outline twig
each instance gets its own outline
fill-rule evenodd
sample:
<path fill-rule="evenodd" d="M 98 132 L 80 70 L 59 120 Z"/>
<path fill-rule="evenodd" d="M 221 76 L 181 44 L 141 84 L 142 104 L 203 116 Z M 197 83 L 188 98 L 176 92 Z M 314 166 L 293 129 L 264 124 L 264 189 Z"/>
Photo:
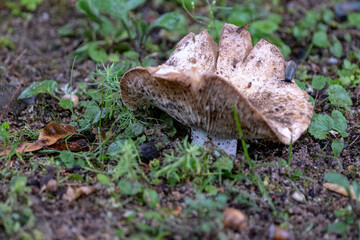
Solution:
<path fill-rule="evenodd" d="M 357 136 L 354 141 L 349 144 L 347 148 L 350 148 L 351 144 L 352 145 L 358 140 L 360 136 Z"/>
<path fill-rule="evenodd" d="M 27 51 L 27 49 L 24 49 L 16 59 L 11 63 L 7 69 L 9 71 L 13 68 L 16 63 L 22 58 Z"/>

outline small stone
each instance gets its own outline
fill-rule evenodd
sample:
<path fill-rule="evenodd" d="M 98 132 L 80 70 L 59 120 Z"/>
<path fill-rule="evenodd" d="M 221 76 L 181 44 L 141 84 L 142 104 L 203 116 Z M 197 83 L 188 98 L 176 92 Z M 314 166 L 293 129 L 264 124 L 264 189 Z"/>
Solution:
<path fill-rule="evenodd" d="M 143 161 L 147 163 L 153 159 L 159 157 L 159 154 L 156 148 L 153 143 L 144 143 L 140 145 L 138 149 L 139 153 L 140 156 Z"/>
<path fill-rule="evenodd" d="M 46 185 L 46 189 L 51 192 L 56 192 L 57 190 L 58 184 L 56 180 L 54 179 L 52 179 L 48 181 Z"/>
<path fill-rule="evenodd" d="M 268 239 L 271 240 L 293 240 L 294 238 L 293 234 L 277 226 L 272 225 L 269 227 L 268 234 Z"/>
<path fill-rule="evenodd" d="M 233 229 L 235 231 L 240 232 L 246 228 L 247 226 L 247 218 L 245 214 L 244 214 L 239 210 L 232 208 L 227 208 L 223 213 L 223 217 L 222 222 L 224 226 L 224 227 Z"/>
<path fill-rule="evenodd" d="M 67 94 L 63 96 L 62 99 L 70 99 L 73 103 L 75 108 L 78 104 L 79 102 L 79 97 L 77 95 L 73 94 Z"/>
<path fill-rule="evenodd" d="M 304 194 L 300 193 L 302 192 L 295 191 L 292 195 L 292 197 L 295 201 L 300 202 L 304 202 L 306 200 Z"/>

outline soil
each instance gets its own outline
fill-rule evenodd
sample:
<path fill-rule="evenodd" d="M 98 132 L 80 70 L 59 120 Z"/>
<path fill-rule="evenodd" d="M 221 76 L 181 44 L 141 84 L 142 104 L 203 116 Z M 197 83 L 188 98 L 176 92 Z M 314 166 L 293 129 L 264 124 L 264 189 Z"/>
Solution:
<path fill-rule="evenodd" d="M 208 234 L 199 235 L 194 229 L 202 221 L 195 215 L 188 217 L 183 211 L 176 216 L 169 214 L 166 224 L 171 234 L 163 239 L 215 239 L 217 231 L 223 231 L 229 239 L 268 239 L 269 229 L 272 225 L 281 226 L 296 239 L 342 239 L 341 235 L 327 232 L 327 228 L 336 218 L 333 211 L 347 207 L 349 203 L 347 198 L 327 190 L 322 186 L 325 173 L 331 171 L 341 173 L 350 180 L 358 181 L 360 177 L 360 130 L 355 126 L 360 124 L 360 108 L 359 95 L 354 93 L 352 97 L 353 105 L 346 116 L 348 123 L 346 146 L 338 158 L 326 157 L 333 154 L 328 140 L 316 140 L 307 132 L 294 144 L 291 165 L 291 171 L 299 170 L 304 174 L 300 179 L 292 181 L 287 177 L 285 168 L 274 166 L 259 167 L 256 172 L 263 180 L 269 195 L 278 211 L 287 214 L 287 219 L 276 216 L 255 185 L 247 180 L 236 183 L 234 187 L 251 195 L 251 201 L 257 204 L 258 209 L 233 201 L 237 195 L 228 187 L 219 187 L 228 197 L 227 206 L 241 210 L 248 218 L 248 227 L 239 233 L 229 229 L 214 229 Z M 12 16 L 7 8 L 0 8 L 0 36 L 9 36 L 16 48 L 0 47 L 0 66 L 4 66 L 7 70 L 0 73 L 0 105 L 1 121 L 8 121 L 12 132 L 21 131 L 25 128 L 36 130 L 43 128 L 51 121 L 56 120 L 64 124 L 71 122 L 70 114 L 58 106 L 56 100 L 45 95 L 21 102 L 15 100 L 22 90 L 33 82 L 50 79 L 58 82 L 61 87 L 70 82 L 70 73 L 73 59 L 68 56 L 82 43 L 81 36 L 61 37 L 57 34 L 58 29 L 67 23 L 83 21 L 85 17 L 76 10 L 74 1 L 60 1 L 49 0 L 40 5 L 30 19 Z M 69 180 L 59 183 L 58 189 L 53 193 L 41 192 L 42 182 L 49 172 L 43 167 L 36 168 L 33 164 L 34 160 L 41 164 L 46 155 L 34 154 L 31 163 L 22 164 L 14 159 L 13 164 L 15 169 L 22 169 L 23 174 L 28 177 L 28 186 L 32 187 L 29 196 L 36 219 L 33 229 L 41 231 L 45 239 L 133 239 L 131 233 L 143 231 L 133 222 L 141 222 L 155 228 L 157 223 L 146 219 L 143 213 L 151 209 L 131 199 L 120 202 L 114 201 L 108 187 L 90 180 L 93 192 L 68 203 L 64 198 L 69 186 L 80 186 L 81 184 Z M 161 211 L 184 208 L 186 198 L 194 199 L 196 194 L 191 181 L 184 181 L 173 186 L 165 184 L 148 186 L 158 192 Z M 289 146 L 261 140 L 247 141 L 250 157 L 264 163 L 277 162 L 288 157 Z M 167 136 L 166 127 L 160 124 L 146 130 L 148 137 L 152 139 L 156 146 L 163 145 L 159 150 L 159 160 L 163 161 L 165 153 L 170 153 L 181 139 L 189 133 L 187 128 L 176 122 L 177 134 L 164 144 L 159 133 Z M 310 74 L 321 74 L 333 78 L 332 64 L 326 61 L 320 61 L 322 53 L 317 56 L 312 56 L 303 64 Z M 73 75 L 74 83 L 91 81 L 90 74 L 96 70 L 96 64 L 89 59 L 75 64 Z M 67 169 L 61 165 L 59 175 L 64 176 L 74 172 L 91 179 L 97 174 L 83 169 Z M 9 175 L 0 182 L 0 200 L 5 201 L 10 179 Z M 343 41 L 344 51 L 359 49 L 359 32 L 352 42 Z M 315 8 L 317 4 L 313 4 L 291 1 L 287 7 L 299 8 L 307 10 Z M 288 58 L 300 59 L 305 46 L 293 46 L 290 39 L 287 44 L 292 47 L 294 54 Z M 239 143 L 234 163 L 238 166 L 245 161 L 243 151 Z M 347 239 L 356 239 L 360 235 L 356 227 L 348 228 Z M 329 113 L 324 103 L 316 105 L 315 113 Z M 294 23 L 293 15 L 284 12 L 283 17 L 290 25 Z M 136 210 L 135 220 L 130 222 L 126 216 L 132 210 Z M 305 197 L 298 202 L 293 196 L 294 192 L 301 192 Z M 9 238 L 0 226 L 0 240 Z M 245 175 L 250 171 L 245 163 L 242 170 Z M 119 229 L 126 234 L 117 238 Z M 159 110 L 153 109 L 153 116 L 159 115 Z M 171 49 L 176 42 L 171 42 L 166 50 Z M 6 162 L 1 160 L 0 170 Z M 342 61 L 338 61 L 337 66 L 341 65 Z M 148 239 L 143 236 L 137 239 Z M 20 236 L 12 236 L 15 240 Z"/>

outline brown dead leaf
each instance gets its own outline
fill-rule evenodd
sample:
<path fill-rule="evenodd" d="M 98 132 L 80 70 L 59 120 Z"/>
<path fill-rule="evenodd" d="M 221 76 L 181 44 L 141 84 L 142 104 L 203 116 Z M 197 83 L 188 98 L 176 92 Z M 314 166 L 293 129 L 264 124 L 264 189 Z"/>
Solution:
<path fill-rule="evenodd" d="M 75 195 L 75 191 L 72 187 L 68 186 L 68 187 L 65 194 L 62 197 L 63 200 L 70 202 L 76 197 L 74 197 Z"/>
<path fill-rule="evenodd" d="M 17 147 L 16 152 L 31 152 L 39 150 L 46 146 L 48 146 L 52 145 L 58 141 L 58 140 L 71 134 L 76 133 L 76 128 L 72 126 L 68 125 L 61 126 L 57 123 L 53 121 L 48 124 L 43 130 L 40 134 L 38 139 L 35 143 L 30 143 L 26 142 L 21 144 Z M 5 151 L 1 151 L 0 156 L 4 156 L 5 155 Z M 6 154 L 10 153 L 10 149 L 6 149 Z"/>
<path fill-rule="evenodd" d="M 90 186 L 83 186 L 79 187 L 74 190 L 72 187 L 68 186 L 66 193 L 64 194 L 62 198 L 68 202 L 69 203 L 70 203 L 75 200 L 82 196 L 86 196 L 89 195 L 94 192 L 94 188 Z"/>
<path fill-rule="evenodd" d="M 61 151 L 64 150 L 68 150 L 72 152 L 74 152 L 87 151 L 89 148 L 89 146 L 86 140 L 84 139 L 80 139 L 73 142 L 71 142 L 59 141 L 54 144 L 50 146 L 47 146 L 46 149 L 53 149 Z"/>
<path fill-rule="evenodd" d="M 344 196 L 348 197 L 348 194 L 345 188 L 336 184 L 330 183 L 324 183 L 323 186 L 324 187 L 329 190 L 335 192 Z M 352 186 L 350 186 L 350 190 L 352 199 L 355 199 L 355 194 L 354 190 Z M 360 196 L 358 200 L 359 202 L 360 200 Z"/>

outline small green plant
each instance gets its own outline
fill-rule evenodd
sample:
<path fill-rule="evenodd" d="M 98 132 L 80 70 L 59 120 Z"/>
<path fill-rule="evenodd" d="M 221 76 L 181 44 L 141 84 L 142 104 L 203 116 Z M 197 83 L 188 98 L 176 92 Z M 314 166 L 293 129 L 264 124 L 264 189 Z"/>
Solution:
<path fill-rule="evenodd" d="M 140 13 L 132 12 L 146 1 L 142 0 L 127 1 L 123 0 L 107 0 L 103 1 L 89 0 L 79 0 L 76 5 L 78 9 L 88 17 L 91 23 L 87 28 L 87 38 L 90 40 L 77 49 L 74 54 L 79 55 L 79 61 L 88 56 L 96 62 L 107 61 L 111 61 L 115 62 L 119 61 L 119 54 L 127 51 L 127 58 L 133 60 L 135 65 L 143 64 L 147 65 L 151 63 L 152 59 L 144 59 L 147 44 L 151 45 L 147 40 L 151 32 L 156 28 L 162 28 L 168 31 L 180 32 L 185 33 L 186 25 L 185 19 L 181 13 L 175 12 L 166 13 L 162 15 L 150 24 L 143 21 Z M 72 25 L 65 25 L 60 31 L 60 33 L 70 33 L 69 29 Z"/>
<path fill-rule="evenodd" d="M 231 23 L 241 27 L 246 24 L 250 24 L 249 28 L 252 38 L 253 44 L 255 44 L 262 38 L 267 40 L 278 46 L 282 54 L 286 57 L 291 53 L 291 49 L 278 37 L 274 34 L 278 29 L 282 21 L 281 15 L 274 13 L 270 13 L 262 8 L 257 7 L 261 4 L 257 4 L 252 1 L 245 1 L 241 4 L 235 4 L 231 7 L 222 6 L 224 2 L 220 1 L 220 6 L 217 6 L 217 1 L 207 1 L 209 16 L 196 16 L 195 11 L 195 4 L 188 1 L 182 1 L 182 5 L 191 17 L 201 24 L 206 25 L 209 32 L 215 40 L 219 41 L 220 31 L 224 23 Z"/>
<path fill-rule="evenodd" d="M 349 199 L 349 206 L 344 209 L 336 210 L 334 213 L 337 218 L 333 223 L 329 225 L 327 231 L 330 232 L 334 232 L 342 234 L 343 238 L 346 239 L 346 233 L 348 229 L 355 229 L 358 233 L 360 230 L 360 224 L 359 220 L 360 214 L 360 203 L 359 199 L 360 193 L 360 186 L 355 180 L 351 184 L 346 177 L 338 173 L 326 173 L 325 178 L 324 176 L 325 181 L 339 185 L 345 189 L 348 195 Z"/>
<path fill-rule="evenodd" d="M 226 195 L 220 194 L 213 198 L 209 197 L 204 194 L 197 194 L 195 199 L 187 199 L 185 202 L 185 212 L 188 217 L 192 217 L 195 213 L 197 223 L 193 225 L 194 227 L 194 231 L 204 237 L 207 238 L 216 236 L 217 239 L 221 239 L 221 230 L 223 229 L 222 218 L 222 212 L 226 205 L 227 199 Z"/>
<path fill-rule="evenodd" d="M 181 154 L 178 158 L 172 153 L 169 155 L 165 155 L 165 159 L 164 164 L 166 165 L 161 167 L 161 168 L 156 174 L 157 177 L 163 176 L 167 178 L 169 182 L 173 184 L 183 179 L 188 178 L 192 178 L 198 176 L 204 176 L 205 172 L 207 172 L 208 168 L 209 157 L 206 153 L 205 150 L 196 145 L 189 144 L 186 137 L 181 145 L 180 142 L 176 147 L 176 151 Z"/>
<path fill-rule="evenodd" d="M 334 14 L 332 10 L 324 8 L 317 11 L 311 10 L 307 11 L 305 16 L 297 21 L 292 29 L 293 35 L 299 43 L 305 41 L 306 45 L 308 45 L 310 50 L 313 46 L 321 48 L 329 48 L 332 54 L 339 58 L 343 55 L 343 50 L 342 45 L 339 39 L 333 35 L 330 39 L 327 32 L 328 30 L 328 26 L 338 27 L 336 22 L 334 20 Z"/>
<path fill-rule="evenodd" d="M 326 139 L 330 133 L 337 133 L 344 138 L 350 135 L 346 132 L 347 128 L 347 121 L 342 112 L 338 110 L 333 110 L 330 116 L 326 114 L 314 114 L 309 127 L 309 133 L 313 136 L 318 139 Z M 321 76 L 315 76 L 312 80 L 312 88 L 316 90 L 316 94 L 315 101 L 317 101 L 319 97 L 319 91 L 323 89 L 328 85 L 327 91 L 328 95 L 328 99 L 330 103 L 333 107 L 338 108 L 342 110 L 348 110 L 350 105 L 352 105 L 352 101 L 349 95 L 345 89 L 335 81 L 327 77 Z M 340 139 L 334 139 L 331 145 L 334 156 L 338 156 L 344 148 L 344 141 Z"/>
<path fill-rule="evenodd" d="M 11 38 L 10 38 L 6 36 L 0 36 L 0 48 L 5 47 L 10 49 L 14 49 L 15 47 L 14 43 L 12 42 Z"/>
<path fill-rule="evenodd" d="M 117 162 L 116 166 L 112 168 L 113 173 L 112 174 L 112 180 L 118 180 L 121 176 L 131 180 L 137 180 L 140 176 L 145 179 L 147 178 L 142 170 L 139 165 L 138 162 L 140 159 L 135 143 L 130 139 L 125 141 L 119 141 L 115 142 L 117 148 L 114 152 L 113 150 L 107 152 L 111 158 Z"/>
<path fill-rule="evenodd" d="M 0 223 L 5 229 L 6 234 L 9 236 L 14 236 L 14 234 L 18 234 L 34 225 L 35 217 L 30 207 L 31 203 L 27 195 L 31 192 L 30 188 L 26 186 L 27 178 L 23 176 L 14 176 L 11 180 L 10 186 L 7 194 L 7 198 L 5 202 L 0 202 Z"/>
<path fill-rule="evenodd" d="M 20 0 L 20 2 L 18 1 L 7 1 L 5 2 L 7 7 L 10 9 L 11 9 L 11 13 L 14 15 L 19 15 L 30 16 L 32 15 L 28 15 L 23 12 L 23 8 L 24 8 L 29 11 L 33 11 L 44 1 L 42 0 Z"/>
<path fill-rule="evenodd" d="M 336 81 L 337 82 L 343 86 L 349 86 L 356 87 L 360 82 L 360 68 L 358 67 L 360 60 L 360 53 L 358 52 L 351 52 L 350 51 L 349 56 L 354 56 L 352 58 L 354 63 L 347 59 L 344 60 L 343 64 L 343 68 L 338 70 L 337 72 L 338 78 Z M 348 58 L 351 59 L 350 57 Z"/>

